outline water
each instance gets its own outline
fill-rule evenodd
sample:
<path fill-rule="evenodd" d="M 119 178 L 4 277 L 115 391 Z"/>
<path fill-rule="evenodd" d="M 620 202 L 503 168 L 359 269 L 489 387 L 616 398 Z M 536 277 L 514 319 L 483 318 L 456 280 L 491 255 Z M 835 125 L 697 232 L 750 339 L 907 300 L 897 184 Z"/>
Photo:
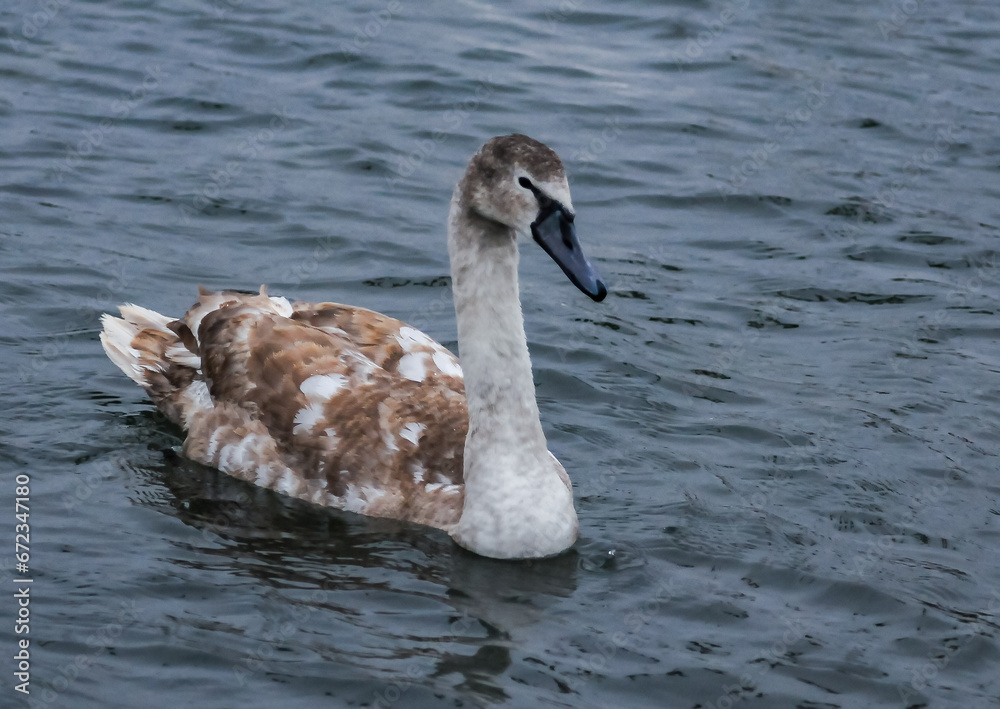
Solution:
<path fill-rule="evenodd" d="M 604 707 L 992 707 L 998 705 L 1000 354 L 998 232 L 1000 12 L 991 2 L 632 2 L 458 3 L 276 3 L 259 0 L 104 3 L 56 0 L 3 6 L 0 45 L 4 170 L 0 184 L 4 495 L 10 538 L 16 473 L 30 476 L 31 701 L 45 707 L 499 706 Z M 490 135 L 524 132 L 553 146 L 567 161 L 583 245 L 612 285 L 607 302 L 592 304 L 531 244 L 522 257 L 523 299 L 544 428 L 574 481 L 583 537 L 570 555 L 539 563 L 499 563 L 471 556 L 435 530 L 316 508 L 244 485 L 173 455 L 181 437 L 103 356 L 97 339 L 99 314 L 126 300 L 180 315 L 198 286 L 252 289 L 261 283 L 296 299 L 344 301 L 393 314 L 456 346 L 443 227 L 452 186 L 470 156 Z M 29 705 L 14 689 L 14 583 L 1 604 L 2 706 Z M 0 563 L 14 577 L 9 550 Z"/>

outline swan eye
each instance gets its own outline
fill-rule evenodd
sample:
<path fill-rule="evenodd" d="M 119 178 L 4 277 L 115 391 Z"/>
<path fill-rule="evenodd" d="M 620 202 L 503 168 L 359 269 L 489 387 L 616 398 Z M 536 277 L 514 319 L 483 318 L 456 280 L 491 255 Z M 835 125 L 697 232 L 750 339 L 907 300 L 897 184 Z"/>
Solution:
<path fill-rule="evenodd" d="M 521 176 L 518 181 L 523 188 L 528 189 L 534 191 L 534 187 L 531 181 L 528 178 Z"/>

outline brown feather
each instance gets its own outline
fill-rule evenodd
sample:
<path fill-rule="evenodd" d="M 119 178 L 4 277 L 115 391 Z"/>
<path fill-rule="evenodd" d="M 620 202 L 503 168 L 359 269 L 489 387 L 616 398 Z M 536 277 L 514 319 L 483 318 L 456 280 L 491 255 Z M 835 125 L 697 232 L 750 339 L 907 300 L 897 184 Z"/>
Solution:
<path fill-rule="evenodd" d="M 373 515 L 403 519 L 447 529 L 459 520 L 463 501 L 463 456 L 468 420 L 463 381 L 457 361 L 445 348 L 397 320 L 371 311 L 333 303 L 297 303 L 292 310 L 264 295 L 200 291 L 198 302 L 180 319 L 161 329 L 142 328 L 129 344 L 140 352 L 140 360 L 156 365 L 144 381 L 152 398 L 171 418 L 187 428 L 185 455 L 247 481 L 318 503 Z M 174 345 L 198 357 L 200 369 L 169 362 L 165 353 Z M 197 386 L 205 386 L 211 399 L 195 406 Z"/>

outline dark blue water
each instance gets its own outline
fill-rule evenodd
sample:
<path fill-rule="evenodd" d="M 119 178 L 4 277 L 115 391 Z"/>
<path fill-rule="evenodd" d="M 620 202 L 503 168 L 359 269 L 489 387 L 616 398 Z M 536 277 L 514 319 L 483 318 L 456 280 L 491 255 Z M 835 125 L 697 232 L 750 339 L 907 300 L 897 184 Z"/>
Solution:
<path fill-rule="evenodd" d="M 992 707 L 1000 705 L 1000 456 L 1000 121 L 1000 9 L 994 3 L 905 0 L 867 4 L 758 1 L 465 3 L 277 3 L 260 0 L 107 3 L 53 0 L 5 4 L 1 10 L 0 299 L 3 308 L 0 440 L 4 590 L 0 594 L 0 705 L 54 707 L 680 707 L 696 709 L 856 707 Z M 319 508 L 260 491 L 175 456 L 181 437 L 103 355 L 97 338 L 99 314 L 127 301 L 177 316 L 192 303 L 197 286 L 252 289 L 262 283 L 293 299 L 341 301 L 384 311 L 455 347 L 444 225 L 451 189 L 471 154 L 490 136 L 524 131 L 556 148 L 568 165 L 581 241 L 612 287 L 607 302 L 596 305 L 576 292 L 538 248 L 524 247 L 522 293 L 544 430 L 574 480 L 583 536 L 573 552 L 553 561 L 510 564 L 473 557 L 434 530 Z M 14 507 L 17 474 L 30 478 L 30 700 L 15 690 Z"/>

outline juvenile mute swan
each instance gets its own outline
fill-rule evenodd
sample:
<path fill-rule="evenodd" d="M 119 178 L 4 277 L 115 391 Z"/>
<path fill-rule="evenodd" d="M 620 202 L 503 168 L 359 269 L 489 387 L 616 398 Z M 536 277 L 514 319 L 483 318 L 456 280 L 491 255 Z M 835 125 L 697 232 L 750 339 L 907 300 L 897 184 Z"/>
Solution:
<path fill-rule="evenodd" d="M 102 344 L 109 358 L 141 387 L 170 419 L 185 429 L 184 455 L 241 479 L 312 502 L 368 515 L 413 521 L 446 530 L 458 544 L 480 555 L 499 558 L 535 558 L 556 555 L 573 545 L 579 531 L 570 481 L 562 466 L 549 451 L 539 418 L 519 297 L 517 235 L 531 235 L 577 287 L 597 302 L 605 298 L 607 289 L 583 255 L 574 229 L 574 213 L 563 165 L 552 149 L 522 134 L 493 138 L 474 156 L 453 194 L 448 223 L 448 241 L 461 363 L 441 345 L 405 323 L 366 309 L 332 303 L 294 303 L 267 295 L 201 291 L 197 303 L 178 320 L 132 304 L 120 306 L 122 319 L 103 314 Z"/>

